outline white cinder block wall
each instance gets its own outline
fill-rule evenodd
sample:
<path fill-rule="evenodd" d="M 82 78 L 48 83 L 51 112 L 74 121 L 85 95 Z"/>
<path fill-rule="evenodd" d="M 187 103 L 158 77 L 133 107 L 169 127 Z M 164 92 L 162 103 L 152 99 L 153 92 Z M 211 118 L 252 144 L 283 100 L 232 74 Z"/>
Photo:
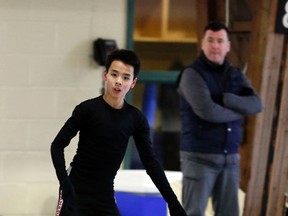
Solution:
<path fill-rule="evenodd" d="M 126 19 L 127 13 L 126 0 L 0 0 L 0 216 L 50 216 L 54 215 L 57 200 L 58 184 L 50 156 L 50 145 L 56 134 L 65 121 L 70 115 L 74 106 L 83 100 L 99 95 L 102 83 L 102 77 L 103 67 L 96 64 L 91 58 L 92 42 L 99 37 L 115 39 L 119 48 L 125 48 L 126 34 Z M 68 162 L 72 158 L 77 140 L 73 140 L 68 150 Z"/>

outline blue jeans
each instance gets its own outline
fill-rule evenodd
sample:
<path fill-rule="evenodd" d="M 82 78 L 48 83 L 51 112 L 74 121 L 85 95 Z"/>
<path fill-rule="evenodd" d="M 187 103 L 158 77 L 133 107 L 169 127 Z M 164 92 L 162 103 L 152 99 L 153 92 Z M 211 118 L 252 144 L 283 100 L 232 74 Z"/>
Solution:
<path fill-rule="evenodd" d="M 215 154 L 197 153 L 181 151 L 180 153 L 181 161 L 181 169 L 183 173 L 183 177 L 182 198 L 183 206 L 188 216 L 204 216 L 209 197 L 211 196 L 214 211 L 216 216 L 239 216 L 238 192 L 240 179 L 240 158 L 239 154 L 224 155 L 220 154 Z"/>

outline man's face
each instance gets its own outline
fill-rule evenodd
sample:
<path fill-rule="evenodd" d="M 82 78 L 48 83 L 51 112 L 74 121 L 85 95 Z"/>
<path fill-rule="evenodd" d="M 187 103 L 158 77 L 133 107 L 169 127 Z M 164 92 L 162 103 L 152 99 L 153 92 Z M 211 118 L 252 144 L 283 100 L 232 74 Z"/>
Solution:
<path fill-rule="evenodd" d="M 136 77 L 134 80 L 134 68 L 130 65 L 125 64 L 121 61 L 115 60 L 115 62 L 114 60 L 109 68 L 109 71 L 105 71 L 104 75 L 104 79 L 106 83 L 106 88 L 108 96 L 110 97 L 119 99 L 123 99 L 129 90 L 135 86 L 137 79 Z"/>
<path fill-rule="evenodd" d="M 221 30 L 217 31 L 207 30 L 202 40 L 201 44 L 201 48 L 207 58 L 212 62 L 219 65 L 223 64 L 224 61 L 227 54 L 230 50 L 230 42 L 228 38 L 227 32 L 225 30 Z"/>

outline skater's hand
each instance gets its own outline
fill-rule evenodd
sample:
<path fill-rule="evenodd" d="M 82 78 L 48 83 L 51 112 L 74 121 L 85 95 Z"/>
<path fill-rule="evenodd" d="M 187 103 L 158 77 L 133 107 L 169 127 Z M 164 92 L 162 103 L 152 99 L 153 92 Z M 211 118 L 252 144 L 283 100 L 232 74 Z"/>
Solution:
<path fill-rule="evenodd" d="M 170 213 L 171 216 L 187 216 L 187 215 L 183 208 L 179 202 L 175 202 L 177 203 L 169 204 L 168 206 Z"/>

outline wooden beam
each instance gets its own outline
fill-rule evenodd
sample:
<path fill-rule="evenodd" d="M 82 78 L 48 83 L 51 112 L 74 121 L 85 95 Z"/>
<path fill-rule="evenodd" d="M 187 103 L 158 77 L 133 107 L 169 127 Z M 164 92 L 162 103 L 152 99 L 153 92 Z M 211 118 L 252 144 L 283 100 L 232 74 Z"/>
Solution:
<path fill-rule="evenodd" d="M 277 130 L 276 138 L 275 143 L 275 147 L 271 172 L 271 177 L 269 185 L 268 202 L 266 215 L 284 215 L 284 207 L 286 186 L 287 182 L 288 166 L 288 132 L 287 134 L 288 128 L 288 102 L 287 98 L 288 86 L 288 55 L 286 52 L 286 63 L 284 67 L 283 66 L 283 71 L 284 77 L 282 81 L 282 88 L 281 92 L 282 92 L 279 114 Z M 283 50 L 287 52 L 288 48 L 288 44 L 286 40 L 286 49 Z"/>
<path fill-rule="evenodd" d="M 266 51 L 267 35 L 267 28 L 266 26 L 269 19 L 270 13 L 269 9 L 271 6 L 267 0 L 260 0 L 258 1 L 254 1 L 253 5 L 250 9 L 253 15 L 252 21 L 252 25 L 253 31 L 251 31 L 251 37 L 250 35 L 248 50 L 246 51 L 248 56 L 248 62 L 247 75 L 249 79 L 252 83 L 256 90 L 260 93 L 261 89 L 262 81 L 262 77 L 266 75 L 263 72 L 263 65 Z M 241 162 L 241 189 L 248 193 L 248 187 L 251 177 L 251 172 L 252 160 L 253 154 L 251 150 L 254 144 L 255 130 L 259 130 L 261 127 L 261 121 L 257 119 L 262 117 L 260 116 L 246 118 L 244 128 L 244 140 L 240 147 L 240 154 L 242 159 Z M 251 208 L 249 199 L 247 197 L 248 202 L 247 207 Z M 257 122 L 260 121 L 260 123 Z"/>
<path fill-rule="evenodd" d="M 279 79 L 279 70 L 280 66 L 279 59 L 281 59 L 281 55 L 279 55 L 279 51 L 283 45 L 283 41 L 281 37 L 271 34 L 268 38 L 268 44 L 266 52 L 267 53 L 264 62 L 261 93 L 260 95 L 263 101 L 265 107 L 263 112 L 256 118 L 255 130 L 253 143 L 253 147 L 251 167 L 251 176 L 248 187 L 247 196 L 245 207 L 245 215 L 252 215 L 258 216 L 262 215 L 262 207 L 263 195 L 266 178 L 268 157 L 270 148 L 271 140 L 271 134 L 273 122 L 275 100 L 277 92 L 277 88 Z"/>
<path fill-rule="evenodd" d="M 263 101 L 264 107 L 264 111 L 255 119 L 253 131 L 254 130 L 252 141 L 253 147 L 251 158 L 251 165 L 250 178 L 247 191 L 244 210 L 244 216 L 260 216 L 265 215 L 266 210 L 263 204 L 264 200 L 264 193 L 266 182 L 267 184 L 268 160 L 269 152 L 271 144 L 271 134 L 273 122 L 275 103 L 279 78 L 279 74 L 281 62 L 281 58 L 284 42 L 284 36 L 275 34 L 274 30 L 277 4 L 278 0 L 261 0 L 257 8 L 258 12 L 254 23 L 251 42 L 251 46 L 255 47 L 251 51 L 251 56 L 249 62 L 252 67 L 248 68 L 248 74 L 250 74 L 256 86 L 260 86 L 260 95 Z"/>
<path fill-rule="evenodd" d="M 197 35 L 198 47 L 197 45 L 198 52 L 199 54 L 201 47 L 200 49 L 201 39 L 203 35 L 203 31 L 205 27 L 209 21 L 208 20 L 208 0 L 197 0 L 196 2 L 196 6 L 197 28 Z"/>
<path fill-rule="evenodd" d="M 230 26 L 230 30 L 232 33 L 239 32 L 251 32 L 253 28 L 252 27 L 252 21 L 233 21 Z"/>

